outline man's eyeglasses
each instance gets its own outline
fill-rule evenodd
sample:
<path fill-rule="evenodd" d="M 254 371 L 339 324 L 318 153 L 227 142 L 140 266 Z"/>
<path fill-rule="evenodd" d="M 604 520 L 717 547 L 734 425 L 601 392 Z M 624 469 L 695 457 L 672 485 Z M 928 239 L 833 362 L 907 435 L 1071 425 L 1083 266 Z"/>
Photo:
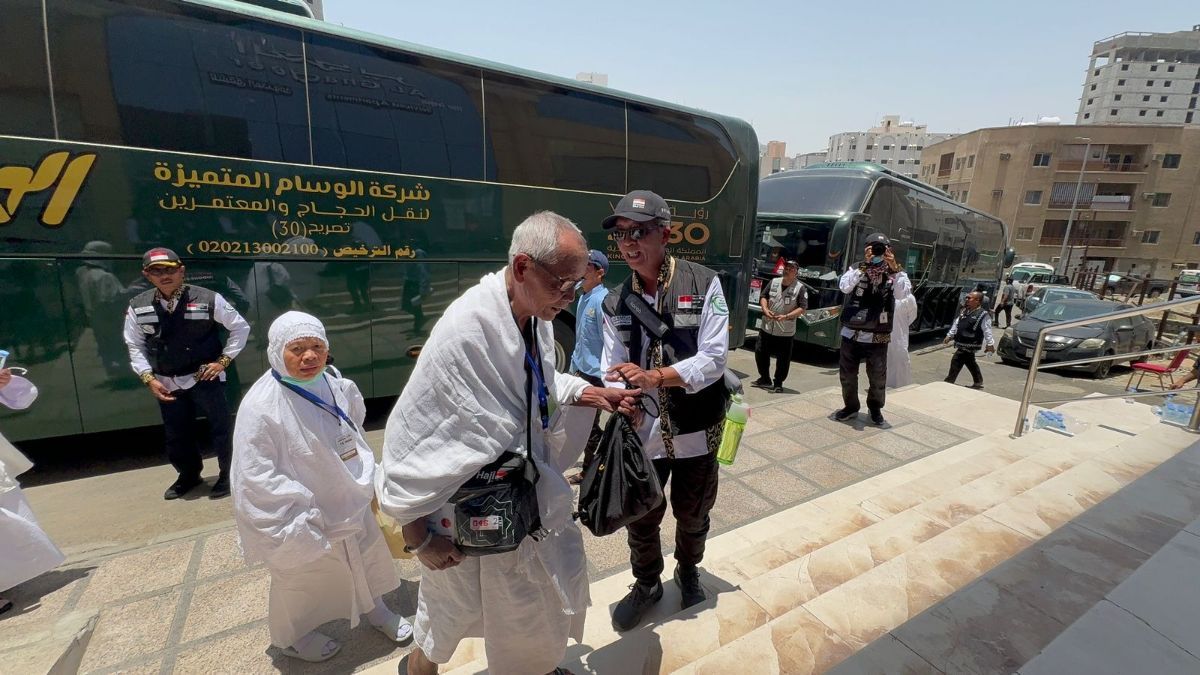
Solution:
<path fill-rule="evenodd" d="M 635 242 L 639 241 L 654 230 L 658 229 L 658 225 L 644 225 L 637 227 L 631 228 L 624 230 L 617 229 L 612 232 L 613 239 L 619 242 L 627 238 Z"/>
<path fill-rule="evenodd" d="M 166 276 L 173 275 L 182 269 L 177 266 L 173 267 L 159 266 L 154 266 L 146 269 L 145 271 L 151 276 Z"/>
<path fill-rule="evenodd" d="M 557 290 L 564 293 L 573 290 L 583 279 L 583 277 L 572 279 L 555 275 L 546 264 L 530 256 L 530 260 L 543 270 L 546 274 L 554 279 L 557 284 Z"/>

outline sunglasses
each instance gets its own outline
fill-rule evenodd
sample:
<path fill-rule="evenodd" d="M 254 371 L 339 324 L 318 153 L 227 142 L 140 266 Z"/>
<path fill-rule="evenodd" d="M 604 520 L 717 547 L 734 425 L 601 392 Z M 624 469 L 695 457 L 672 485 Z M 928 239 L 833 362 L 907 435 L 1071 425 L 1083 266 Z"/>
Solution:
<path fill-rule="evenodd" d="M 173 267 L 157 266 L 146 268 L 145 272 L 151 276 L 168 276 L 173 275 L 181 270 L 181 268 L 177 266 Z"/>
<path fill-rule="evenodd" d="M 656 225 L 643 225 L 643 226 L 631 228 L 623 230 L 617 229 L 612 232 L 613 239 L 619 242 L 627 238 L 635 242 L 639 241 L 653 231 L 660 228 Z"/>
<path fill-rule="evenodd" d="M 545 272 L 549 276 L 554 279 L 557 284 L 556 288 L 560 292 L 564 293 L 568 291 L 573 291 L 578 283 L 582 281 L 583 277 L 572 279 L 555 275 L 546 264 L 530 256 L 530 260 Z"/>

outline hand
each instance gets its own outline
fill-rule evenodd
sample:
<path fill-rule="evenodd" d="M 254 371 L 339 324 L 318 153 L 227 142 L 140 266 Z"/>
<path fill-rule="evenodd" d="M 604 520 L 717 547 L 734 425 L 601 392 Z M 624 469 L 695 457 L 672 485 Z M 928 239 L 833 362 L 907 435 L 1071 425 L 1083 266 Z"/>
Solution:
<path fill-rule="evenodd" d="M 899 270 L 899 265 L 896 261 L 892 248 L 888 246 L 883 257 L 889 268 L 894 272 Z"/>
<path fill-rule="evenodd" d="M 211 362 L 203 366 L 198 373 L 198 378 L 202 381 L 210 381 L 218 378 L 219 374 L 225 370 L 225 367 L 218 362 Z"/>
<path fill-rule="evenodd" d="M 992 345 L 987 345 L 985 348 L 985 353 L 994 353 L 996 348 Z"/>
<path fill-rule="evenodd" d="M 7 368 L 3 369 L 0 369 L 0 390 L 6 386 L 11 382 L 12 376 L 11 370 Z"/>
<path fill-rule="evenodd" d="M 450 539 L 444 536 L 434 535 L 429 544 L 418 553 L 417 558 L 427 568 L 433 570 L 444 570 L 459 565 L 465 556 L 454 544 Z"/>
<path fill-rule="evenodd" d="M 617 382 L 628 381 L 628 384 L 640 390 L 655 388 L 662 384 L 659 376 L 653 371 L 644 370 L 635 364 L 627 362 L 611 366 L 606 377 L 606 381 Z"/>
<path fill-rule="evenodd" d="M 637 396 L 641 393 L 641 389 L 630 389 L 587 386 L 576 404 L 595 408 L 608 412 L 623 412 L 628 415 L 635 408 Z"/>
<path fill-rule="evenodd" d="M 159 401 L 168 402 L 174 402 L 176 399 L 164 385 L 156 379 L 153 379 L 146 383 L 151 392 Z"/>
<path fill-rule="evenodd" d="M 871 246 L 867 245 L 864 251 L 864 262 L 870 263 L 873 257 Z"/>

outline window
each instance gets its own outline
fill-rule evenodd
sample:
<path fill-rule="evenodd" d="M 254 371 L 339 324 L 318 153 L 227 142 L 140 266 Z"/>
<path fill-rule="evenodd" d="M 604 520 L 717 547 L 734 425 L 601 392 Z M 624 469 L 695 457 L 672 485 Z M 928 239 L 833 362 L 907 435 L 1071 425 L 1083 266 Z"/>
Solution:
<path fill-rule="evenodd" d="M 1049 167 L 1052 154 L 1050 153 L 1035 153 L 1033 160 L 1033 166 L 1038 167 Z"/>
<path fill-rule="evenodd" d="M 1181 159 L 1181 154 L 1164 154 L 1162 165 L 1163 169 L 1177 169 L 1180 167 Z"/>
<path fill-rule="evenodd" d="M 1095 84 L 1090 85 L 1090 91 L 1095 91 L 1097 87 L 1097 85 Z"/>
<path fill-rule="evenodd" d="M 1091 113 L 1085 113 L 1084 115 L 1084 119 L 1089 119 L 1091 115 Z"/>
<path fill-rule="evenodd" d="M 1154 80 L 1147 80 L 1146 85 L 1147 86 L 1149 87 L 1154 85 Z"/>
<path fill-rule="evenodd" d="M 1172 81 L 1168 80 L 1167 80 L 1163 82 L 1163 87 L 1171 87 Z"/>
<path fill-rule="evenodd" d="M 1200 232 L 1195 232 L 1193 236 L 1193 245 L 1200 245 Z"/>
<path fill-rule="evenodd" d="M 888 164 L 889 163 L 889 159 L 885 159 L 882 159 L 880 163 L 884 165 Z"/>
<path fill-rule="evenodd" d="M 1100 74 L 1100 70 L 1098 69 L 1097 68 L 1094 72 L 1094 76 L 1098 76 Z"/>
<path fill-rule="evenodd" d="M 901 145 L 899 149 L 902 151 L 904 151 L 908 149 L 908 146 L 906 145 Z"/>
<path fill-rule="evenodd" d="M 1152 207 L 1165 207 L 1169 206 L 1171 198 L 1171 193 L 1161 193 L 1155 193 L 1155 194 L 1152 200 Z"/>
<path fill-rule="evenodd" d="M 1094 99 L 1093 98 L 1089 98 L 1087 101 L 1087 105 L 1091 105 L 1094 103 Z"/>
<path fill-rule="evenodd" d="M 1157 65 L 1151 65 L 1149 69 L 1151 73 L 1152 72 L 1156 72 L 1157 70 Z"/>
<path fill-rule="evenodd" d="M 1164 103 L 1168 101 L 1168 96 L 1160 96 L 1160 102 Z"/>
<path fill-rule="evenodd" d="M 1033 239 L 1034 227 L 1018 227 L 1016 231 L 1016 239 L 1026 241 Z"/>
<path fill-rule="evenodd" d="M 1147 112 L 1146 110 L 1142 110 L 1137 114 L 1142 117 L 1146 116 Z"/>
<path fill-rule="evenodd" d="M 1163 117 L 1164 115 L 1164 111 L 1159 110 L 1161 111 L 1156 111 L 1156 117 Z"/>
<path fill-rule="evenodd" d="M 913 148 L 918 151 L 922 150 L 924 146 L 918 145 Z"/>
<path fill-rule="evenodd" d="M 1116 109 L 1111 109 L 1110 112 L 1110 116 L 1114 116 L 1118 114 L 1118 110 Z"/>
<path fill-rule="evenodd" d="M 962 164 L 963 158 L 959 157 L 961 158 L 956 158 L 954 162 L 954 167 L 955 171 L 960 169 Z"/>
<path fill-rule="evenodd" d="M 1146 230 L 1142 232 L 1141 243 L 1146 244 L 1158 244 L 1161 231 L 1159 230 Z"/>
<path fill-rule="evenodd" d="M 964 203 L 966 203 L 968 199 L 969 190 L 965 190 L 961 192 L 961 197 L 960 201 Z"/>
<path fill-rule="evenodd" d="M 1167 68 L 1167 72 L 1175 72 L 1175 66 L 1173 65 L 1169 65 Z"/>
<path fill-rule="evenodd" d="M 967 160 L 967 166 L 968 168 L 972 168 L 974 164 L 975 159 L 975 155 L 970 155 Z"/>
<path fill-rule="evenodd" d="M 725 183 L 737 162 L 732 143 L 721 127 L 711 120 L 687 113 L 666 111 L 631 103 L 626 106 L 628 113 L 628 184 L 642 185 L 668 199 L 699 201 L 712 199 Z M 489 104 L 488 115 L 490 126 L 491 108 Z M 588 152 L 580 149 L 581 154 Z"/>
<path fill-rule="evenodd" d="M 1123 100 L 1122 99 L 1122 95 L 1120 94 L 1118 94 L 1114 96 L 1114 100 L 1117 101 Z"/>
<path fill-rule="evenodd" d="M 922 162 L 918 159 L 914 159 L 912 160 L 911 160 L 914 165 L 920 165 L 921 163 Z"/>
<path fill-rule="evenodd" d="M 54 138 L 53 118 L 50 100 L 50 88 L 47 76 L 47 56 L 43 40 L 41 4 L 26 1 L 6 6 L 4 14 L 5 34 L 14 36 L 21 35 L 21 39 L 0 39 L 0 111 L 0 133 L 47 138 Z"/>
<path fill-rule="evenodd" d="M 849 146 L 851 150 L 853 150 L 857 148 L 856 144 L 852 144 Z"/>
<path fill-rule="evenodd" d="M 1025 192 L 1024 203 L 1026 204 L 1035 205 L 1041 203 L 1043 195 L 1043 191 L 1039 190 L 1030 190 Z"/>
<path fill-rule="evenodd" d="M 876 147 L 876 145 L 874 144 L 868 144 L 865 149 L 870 150 L 877 148 Z"/>
<path fill-rule="evenodd" d="M 1200 94 L 1200 82 L 1196 82 L 1193 86 L 1192 94 Z"/>
<path fill-rule="evenodd" d="M 1190 111 L 1186 113 L 1185 118 L 1185 123 L 1192 123 L 1193 121 L 1193 117 L 1194 113 Z"/>
<path fill-rule="evenodd" d="M 1128 71 L 1129 67 L 1129 65 L 1127 64 L 1122 64 L 1120 69 L 1123 71 Z"/>
<path fill-rule="evenodd" d="M 1124 79 L 1119 79 L 1117 83 L 1119 87 L 1120 86 L 1124 86 L 1126 84 L 1126 80 Z"/>
<path fill-rule="evenodd" d="M 899 159 L 898 161 L 897 159 L 897 164 L 902 165 L 906 163 L 906 160 L 904 159 Z"/>
<path fill-rule="evenodd" d="M 1197 97 L 1194 96 L 1190 98 L 1188 108 L 1191 109 L 1195 109 L 1196 107 L 1197 101 Z"/>
<path fill-rule="evenodd" d="M 1144 102 L 1149 102 L 1150 100 L 1150 96 L 1148 95 L 1143 95 L 1142 100 Z"/>
<path fill-rule="evenodd" d="M 889 150 L 893 147 L 890 145 L 883 145 L 882 150 Z"/>

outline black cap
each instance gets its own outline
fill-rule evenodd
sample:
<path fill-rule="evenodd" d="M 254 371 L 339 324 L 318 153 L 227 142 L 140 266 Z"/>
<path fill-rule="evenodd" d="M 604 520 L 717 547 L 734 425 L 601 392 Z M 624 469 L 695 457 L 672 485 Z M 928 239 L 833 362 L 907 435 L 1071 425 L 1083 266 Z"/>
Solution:
<path fill-rule="evenodd" d="M 602 225 L 603 229 L 612 229 L 616 224 L 617 218 L 626 218 L 640 223 L 644 223 L 657 218 L 669 220 L 671 216 L 671 212 L 664 199 L 653 192 L 645 190 L 635 190 L 624 196 L 617 205 L 613 214 L 603 220 Z"/>
<path fill-rule="evenodd" d="M 182 264 L 180 258 L 173 250 L 162 247 L 157 247 L 149 250 L 143 255 L 143 269 L 156 265 L 160 265 L 172 267 L 176 267 Z"/>
<path fill-rule="evenodd" d="M 785 261 L 785 268 L 790 267 L 794 267 L 799 268 L 799 262 L 794 259 L 789 259 Z"/>
<path fill-rule="evenodd" d="M 868 236 L 866 240 L 866 244 L 882 243 L 886 246 L 890 246 L 891 243 L 887 236 L 880 232 L 876 232 Z"/>

